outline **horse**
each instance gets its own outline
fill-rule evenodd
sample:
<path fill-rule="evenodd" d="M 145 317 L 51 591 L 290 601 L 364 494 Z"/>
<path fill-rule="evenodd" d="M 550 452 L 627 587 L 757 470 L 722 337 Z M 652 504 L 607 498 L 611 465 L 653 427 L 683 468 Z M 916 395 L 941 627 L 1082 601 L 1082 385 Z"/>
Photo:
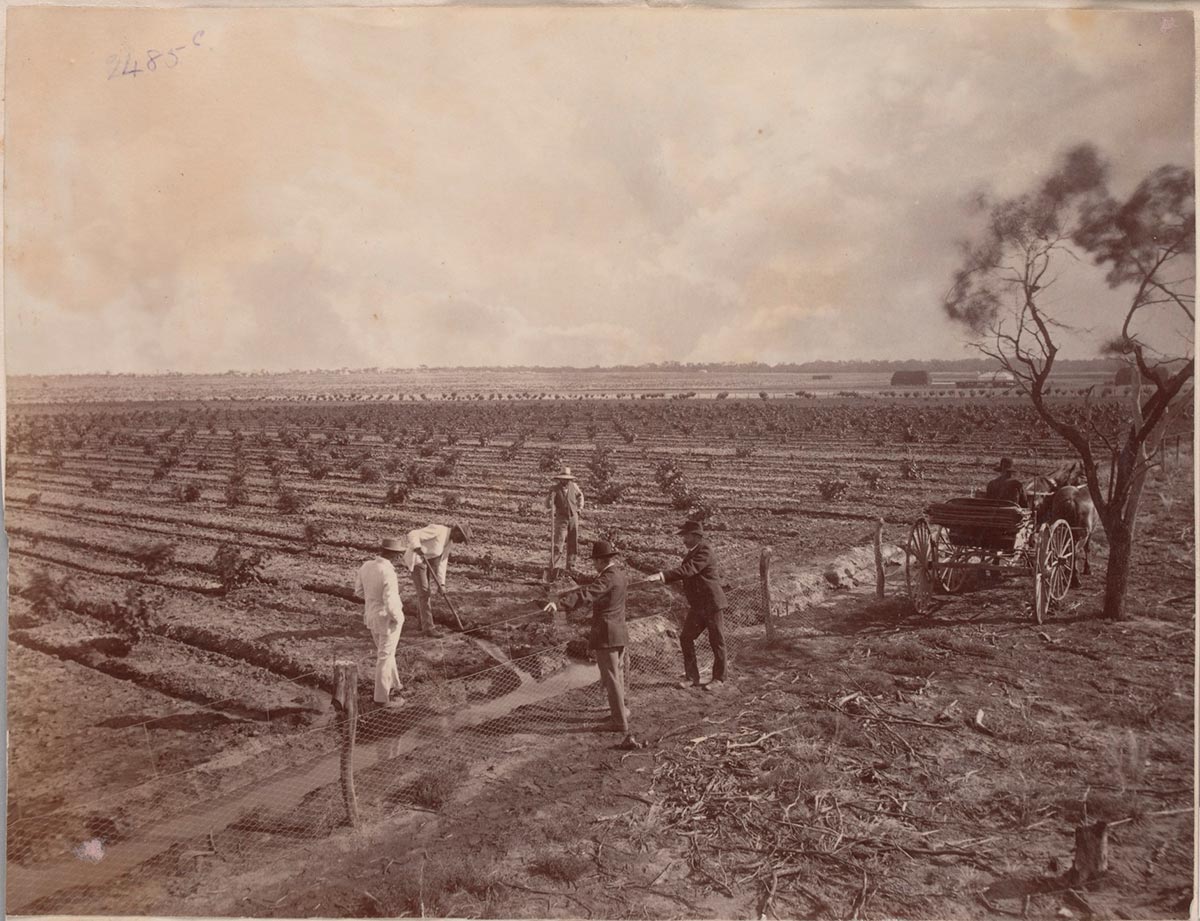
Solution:
<path fill-rule="evenodd" d="M 1038 475 L 1023 484 L 1027 494 L 1054 494 L 1060 487 L 1077 485 L 1084 481 L 1084 477 L 1081 463 L 1076 459 L 1065 463 L 1048 475 Z"/>
<path fill-rule="evenodd" d="M 1084 561 L 1083 575 L 1090 575 L 1090 539 L 1098 524 L 1098 516 L 1087 485 L 1065 485 L 1058 488 L 1050 498 L 1050 521 L 1063 518 L 1071 528 L 1077 553 L 1081 548 Z M 1077 568 L 1072 575 L 1072 587 L 1078 587 L 1080 581 Z"/>
<path fill-rule="evenodd" d="M 1056 516 L 1052 515 L 1053 497 L 1061 488 L 1080 484 L 1084 479 L 1082 466 L 1078 460 L 1066 462 L 1049 475 L 1037 475 L 1023 484 L 1026 493 L 1030 498 L 1036 524 L 1054 520 Z M 1040 502 L 1035 500 L 1036 495 L 1043 497 Z"/>

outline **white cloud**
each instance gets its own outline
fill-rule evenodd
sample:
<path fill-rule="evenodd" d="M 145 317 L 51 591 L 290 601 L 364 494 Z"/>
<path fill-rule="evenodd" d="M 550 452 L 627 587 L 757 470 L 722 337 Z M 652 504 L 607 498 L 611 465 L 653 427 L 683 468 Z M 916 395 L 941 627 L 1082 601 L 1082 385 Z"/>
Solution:
<path fill-rule="evenodd" d="M 1026 188 L 1069 143 L 1092 139 L 1115 160 L 1115 180 L 1127 186 L 1161 161 L 1191 162 L 1191 29 L 1161 30 L 1159 14 L 796 11 L 448 9 L 121 12 L 17 10 L 10 25 L 8 196 L 9 357 L 11 370 L 281 367 L 458 363 L 607 363 L 689 358 L 779 360 L 825 357 L 906 357 L 957 352 L 961 332 L 942 321 L 937 305 L 955 262 L 954 242 L 970 225 L 961 204 L 983 182 L 1003 194 Z M 177 28 L 206 29 L 208 48 L 168 74 L 104 80 L 105 48 Z M 1093 284 L 1083 318 L 1100 327 L 1107 293 Z"/>

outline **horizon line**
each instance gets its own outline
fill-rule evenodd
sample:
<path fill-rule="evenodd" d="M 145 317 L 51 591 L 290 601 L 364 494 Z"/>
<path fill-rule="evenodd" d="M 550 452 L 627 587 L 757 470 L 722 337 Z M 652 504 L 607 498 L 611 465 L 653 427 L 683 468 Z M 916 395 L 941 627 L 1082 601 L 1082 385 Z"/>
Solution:
<path fill-rule="evenodd" d="M 671 361 L 608 365 L 439 365 L 299 368 L 283 370 L 251 369 L 227 369 L 220 371 L 180 371 L 176 370 L 130 371 L 105 370 L 7 373 L 6 379 L 73 377 L 171 377 L 276 376 L 320 374 L 345 374 L 459 371 L 514 372 L 616 372 L 621 371 L 674 372 L 722 370 L 732 371 L 743 370 L 778 373 L 831 370 L 829 366 L 869 366 L 892 370 L 891 366 L 922 364 L 948 371 L 965 370 L 975 366 L 1001 368 L 1001 364 L 993 358 L 973 358 L 819 359 L 802 362 L 687 362 Z M 1097 356 L 1090 358 L 1058 358 L 1056 365 L 1095 365 L 1100 371 L 1125 364 L 1118 358 Z M 870 370 L 870 367 L 861 367 L 857 370 Z"/>

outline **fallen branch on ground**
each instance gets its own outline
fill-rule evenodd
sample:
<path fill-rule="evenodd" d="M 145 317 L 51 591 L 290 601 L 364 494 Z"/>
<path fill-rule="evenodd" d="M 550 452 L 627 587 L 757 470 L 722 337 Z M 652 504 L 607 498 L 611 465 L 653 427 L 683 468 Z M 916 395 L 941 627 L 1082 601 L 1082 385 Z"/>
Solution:
<path fill-rule="evenodd" d="M 593 910 L 587 903 L 569 893 L 561 891 L 553 891 L 541 890 L 502 880 L 498 880 L 499 884 L 509 887 L 532 893 L 550 897 L 558 897 L 565 898 L 583 907 L 587 914 L 588 918 L 593 917 Z"/>

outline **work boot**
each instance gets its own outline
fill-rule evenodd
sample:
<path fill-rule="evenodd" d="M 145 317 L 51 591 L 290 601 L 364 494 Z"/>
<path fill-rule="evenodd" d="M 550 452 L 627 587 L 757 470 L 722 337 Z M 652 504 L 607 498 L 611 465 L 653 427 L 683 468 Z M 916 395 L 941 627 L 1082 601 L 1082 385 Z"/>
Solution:
<path fill-rule="evenodd" d="M 701 683 L 698 679 L 694 680 L 689 678 L 677 682 L 675 686 L 680 689 L 688 689 L 701 687 Z"/>
<path fill-rule="evenodd" d="M 715 679 L 703 687 L 706 692 L 718 692 L 724 689 L 725 685 L 725 681 L 722 679 Z"/>

